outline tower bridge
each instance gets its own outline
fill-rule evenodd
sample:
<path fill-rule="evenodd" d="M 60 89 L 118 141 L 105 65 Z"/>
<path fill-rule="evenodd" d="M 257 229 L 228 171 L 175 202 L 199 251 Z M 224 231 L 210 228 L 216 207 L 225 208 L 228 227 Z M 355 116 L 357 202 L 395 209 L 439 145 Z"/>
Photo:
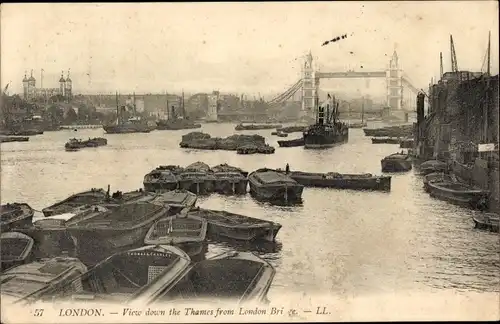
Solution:
<path fill-rule="evenodd" d="M 306 56 L 302 69 L 301 78 L 285 91 L 268 102 L 271 105 L 278 105 L 293 97 L 297 93 L 301 94 L 302 111 L 306 113 L 313 110 L 315 99 L 318 93 L 321 79 L 347 79 L 349 78 L 366 79 L 366 85 L 369 86 L 369 80 L 373 78 L 385 79 L 386 83 L 385 106 L 391 110 L 414 111 L 415 109 L 413 104 L 418 93 L 419 89 L 412 85 L 411 81 L 399 66 L 397 51 L 394 51 L 389 63 L 389 68 L 376 71 L 357 71 L 333 72 L 315 71 L 313 64 L 313 58 L 311 52 Z M 411 99 L 405 101 L 405 96 L 411 96 Z"/>

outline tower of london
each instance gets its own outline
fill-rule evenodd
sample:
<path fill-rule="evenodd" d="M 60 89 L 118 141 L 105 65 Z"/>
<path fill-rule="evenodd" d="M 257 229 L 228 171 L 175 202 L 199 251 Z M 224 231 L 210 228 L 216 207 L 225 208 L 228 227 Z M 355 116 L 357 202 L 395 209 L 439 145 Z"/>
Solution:
<path fill-rule="evenodd" d="M 23 96 L 25 100 L 31 101 L 40 98 L 47 99 L 51 97 L 59 95 L 64 97 L 66 100 L 70 100 L 72 97 L 72 81 L 69 74 L 69 70 L 68 70 L 66 79 L 61 71 L 61 76 L 59 80 L 59 88 L 36 87 L 36 80 L 33 74 L 33 70 L 31 70 L 31 75 L 28 79 L 26 72 L 23 79 Z"/>

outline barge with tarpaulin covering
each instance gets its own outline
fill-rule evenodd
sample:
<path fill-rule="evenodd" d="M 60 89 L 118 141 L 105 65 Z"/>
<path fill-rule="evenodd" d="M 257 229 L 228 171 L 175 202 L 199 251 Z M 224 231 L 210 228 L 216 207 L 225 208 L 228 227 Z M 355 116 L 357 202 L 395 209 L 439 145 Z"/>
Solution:
<path fill-rule="evenodd" d="M 229 195 L 243 195 L 247 193 L 248 179 L 239 172 L 214 172 L 213 175 L 215 179 L 214 186 L 215 186 L 214 191 L 220 194 Z"/>
<path fill-rule="evenodd" d="M 216 238 L 223 237 L 231 239 L 247 241 L 254 241 L 261 240 L 274 242 L 277 235 L 282 226 L 281 224 L 275 222 L 263 220 L 225 211 L 197 208 L 189 211 L 188 215 L 194 215 L 206 219 L 208 223 L 208 238 Z"/>
<path fill-rule="evenodd" d="M 82 148 L 103 146 L 107 145 L 107 139 L 99 137 L 97 138 L 89 138 L 88 140 L 84 140 L 73 138 L 68 141 L 65 145 L 65 149 L 68 151 L 74 151 L 78 150 Z"/>
<path fill-rule="evenodd" d="M 244 177 L 248 177 L 248 172 L 241 169 L 237 167 L 229 165 L 225 163 L 224 164 L 220 164 L 215 166 L 211 168 L 211 171 L 215 173 L 216 172 L 236 172 L 241 173 Z"/>
<path fill-rule="evenodd" d="M 180 189 L 188 190 L 197 195 L 207 195 L 215 191 L 215 178 L 213 174 L 206 172 L 185 171 L 185 172 L 180 173 L 177 177 Z"/>
<path fill-rule="evenodd" d="M 274 202 L 283 202 L 287 203 L 296 202 L 301 202 L 302 200 L 303 185 L 298 184 L 297 182 L 288 176 L 267 168 L 259 169 L 249 174 L 250 193 L 258 200 Z"/>
<path fill-rule="evenodd" d="M 169 169 L 165 169 L 160 166 L 150 172 L 144 176 L 143 184 L 146 191 L 155 191 L 170 190 L 174 190 L 178 187 L 178 182 L 176 177 Z"/>

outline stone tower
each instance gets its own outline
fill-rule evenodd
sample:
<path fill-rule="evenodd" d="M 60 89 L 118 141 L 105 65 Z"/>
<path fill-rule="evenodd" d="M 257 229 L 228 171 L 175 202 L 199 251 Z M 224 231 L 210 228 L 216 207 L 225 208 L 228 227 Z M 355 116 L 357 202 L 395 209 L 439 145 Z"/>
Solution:
<path fill-rule="evenodd" d="M 25 71 L 24 77 L 22 83 L 23 81 L 23 97 L 26 101 L 28 99 L 29 95 L 29 82 Z"/>
<path fill-rule="evenodd" d="M 63 72 L 61 72 L 61 77 L 59 81 L 60 85 L 59 90 L 60 93 L 58 93 L 62 96 L 65 96 L 65 83 L 66 81 L 63 76 Z"/>
<path fill-rule="evenodd" d="M 392 110 L 402 110 L 402 72 L 399 67 L 398 56 L 395 49 L 389 64 L 389 68 L 386 72 L 387 94 L 387 100 L 386 105 Z"/>
<path fill-rule="evenodd" d="M 70 70 L 68 70 L 67 79 L 66 77 L 65 84 L 65 94 L 64 94 L 67 100 L 70 100 L 72 97 L 72 81 L 70 77 Z"/>
<path fill-rule="evenodd" d="M 31 75 L 29 79 L 28 80 L 28 99 L 31 100 L 35 98 L 36 94 L 36 80 L 33 75 L 33 70 L 31 70 Z"/>
<path fill-rule="evenodd" d="M 306 113 L 313 111 L 316 94 L 316 88 L 314 71 L 313 64 L 313 57 L 310 51 L 306 58 L 306 59 L 302 69 L 302 111 Z"/>

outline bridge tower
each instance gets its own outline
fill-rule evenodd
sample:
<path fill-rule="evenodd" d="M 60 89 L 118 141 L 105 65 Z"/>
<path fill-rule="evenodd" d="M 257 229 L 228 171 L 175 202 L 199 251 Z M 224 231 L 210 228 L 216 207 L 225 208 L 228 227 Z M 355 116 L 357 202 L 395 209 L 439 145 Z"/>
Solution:
<path fill-rule="evenodd" d="M 315 98 L 317 94 L 317 87 L 313 65 L 313 58 L 311 52 L 306 56 L 306 60 L 302 68 L 302 112 L 307 114 L 313 111 L 314 106 Z"/>
<path fill-rule="evenodd" d="M 402 71 L 399 67 L 398 58 L 396 51 L 395 50 L 389 64 L 389 68 L 386 72 L 387 95 L 387 99 L 386 106 L 393 110 L 402 110 Z"/>

